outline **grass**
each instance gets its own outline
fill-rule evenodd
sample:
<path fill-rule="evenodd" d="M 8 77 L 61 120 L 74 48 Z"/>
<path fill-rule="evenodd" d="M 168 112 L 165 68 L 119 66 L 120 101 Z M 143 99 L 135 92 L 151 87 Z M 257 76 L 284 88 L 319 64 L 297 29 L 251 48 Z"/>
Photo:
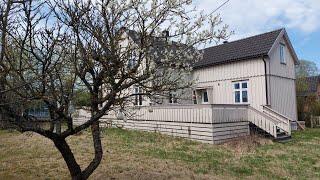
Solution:
<path fill-rule="evenodd" d="M 284 144 L 274 143 L 269 140 L 252 137 L 244 138 L 221 145 L 210 145 L 154 133 L 116 129 L 107 129 L 103 135 L 102 141 L 104 149 L 104 157 L 101 164 L 90 179 L 320 179 L 320 129 L 309 129 L 292 133 L 295 141 Z M 20 134 L 14 131 L 0 130 L 0 179 L 68 179 L 69 175 L 65 164 L 61 156 L 50 141 L 36 134 L 28 133 Z M 93 156 L 92 142 L 89 131 L 68 139 L 77 159 L 83 168 L 89 163 Z"/>

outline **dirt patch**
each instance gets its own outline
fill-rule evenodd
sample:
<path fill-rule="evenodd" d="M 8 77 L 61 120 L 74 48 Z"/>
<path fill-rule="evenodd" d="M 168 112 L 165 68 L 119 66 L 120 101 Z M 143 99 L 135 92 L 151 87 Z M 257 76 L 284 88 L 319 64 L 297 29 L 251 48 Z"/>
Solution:
<path fill-rule="evenodd" d="M 273 141 L 269 139 L 258 137 L 260 136 L 254 135 L 248 135 L 250 136 L 246 136 L 235 138 L 224 143 L 224 146 L 234 152 L 240 154 L 246 153 L 250 153 L 255 152 L 256 148 L 260 146 L 273 144 Z"/>

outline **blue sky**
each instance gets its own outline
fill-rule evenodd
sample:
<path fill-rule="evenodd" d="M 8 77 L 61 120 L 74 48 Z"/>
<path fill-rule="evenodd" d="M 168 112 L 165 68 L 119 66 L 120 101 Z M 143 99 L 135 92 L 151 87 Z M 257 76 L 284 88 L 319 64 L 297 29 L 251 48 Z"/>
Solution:
<path fill-rule="evenodd" d="M 230 38 L 230 41 L 270 31 L 281 28 L 286 28 L 288 35 L 299 58 L 309 60 L 316 62 L 320 69 L 320 0 L 230 0 L 222 7 L 216 11 L 221 17 L 224 23 L 229 25 L 229 29 L 235 31 L 235 35 Z M 196 5 L 198 10 L 203 10 L 208 13 L 212 11 L 228 0 L 197 0 L 193 3 Z"/>

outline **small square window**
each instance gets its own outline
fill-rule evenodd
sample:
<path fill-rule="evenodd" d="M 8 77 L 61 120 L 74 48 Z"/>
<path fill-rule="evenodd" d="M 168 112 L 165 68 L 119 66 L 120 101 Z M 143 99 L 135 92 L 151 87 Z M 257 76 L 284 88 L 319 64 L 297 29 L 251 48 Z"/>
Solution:
<path fill-rule="evenodd" d="M 247 88 L 247 82 L 243 83 L 242 84 L 242 88 Z"/>
<path fill-rule="evenodd" d="M 239 83 L 235 83 L 234 85 L 234 89 L 240 89 L 240 84 Z"/>

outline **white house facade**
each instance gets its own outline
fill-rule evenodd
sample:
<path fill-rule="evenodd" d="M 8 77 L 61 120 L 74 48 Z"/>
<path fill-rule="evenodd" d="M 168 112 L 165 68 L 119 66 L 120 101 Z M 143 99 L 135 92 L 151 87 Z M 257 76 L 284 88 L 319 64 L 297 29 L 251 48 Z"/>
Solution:
<path fill-rule="evenodd" d="M 172 94 L 160 105 L 155 105 L 148 99 L 139 94 L 144 91 L 138 87 L 130 87 L 126 93 L 134 95 L 133 106 L 128 108 L 136 112 L 134 116 L 127 116 L 122 113 L 111 112 L 102 118 L 103 126 L 113 126 L 139 130 L 154 131 L 210 143 L 220 143 L 241 136 L 248 135 L 250 131 L 249 125 L 253 125 L 274 137 L 275 139 L 286 140 L 291 137 L 292 125 L 296 125 L 297 119 L 297 113 L 295 79 L 295 65 L 299 63 L 297 56 L 291 44 L 285 29 L 280 29 L 274 31 L 211 47 L 203 49 L 203 58 L 194 64 L 192 74 L 189 80 L 196 81 L 184 100 L 176 100 Z M 79 111 L 78 125 L 90 116 L 83 111 Z M 128 34 L 128 41 L 138 37 L 132 37 L 132 32 Z"/>
<path fill-rule="evenodd" d="M 195 91 L 198 104 L 248 104 L 262 112 L 263 105 L 267 105 L 274 110 L 288 117 L 293 120 L 297 120 L 296 94 L 295 85 L 295 65 L 299 62 L 285 30 L 281 29 L 275 31 L 216 46 L 204 50 L 204 62 L 197 63 L 193 72 L 193 78 L 197 80 Z M 229 53 L 230 59 L 221 56 Z"/>

